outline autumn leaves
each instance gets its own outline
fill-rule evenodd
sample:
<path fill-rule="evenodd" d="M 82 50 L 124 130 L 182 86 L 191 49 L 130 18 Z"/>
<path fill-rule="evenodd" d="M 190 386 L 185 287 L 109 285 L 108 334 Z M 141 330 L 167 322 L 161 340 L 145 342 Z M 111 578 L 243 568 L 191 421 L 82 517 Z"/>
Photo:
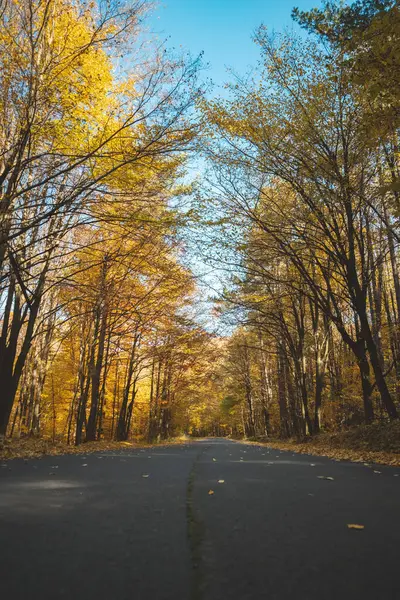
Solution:
<path fill-rule="evenodd" d="M 205 100 L 202 86 L 198 83 L 199 60 L 173 56 L 159 48 L 141 44 L 146 2 L 91 4 L 61 0 L 7 2 L 0 18 L 0 377 L 3 387 L 0 402 L 0 433 L 45 435 L 72 443 L 102 439 L 126 440 L 133 434 L 159 440 L 181 432 L 305 438 L 327 429 L 398 417 L 400 393 L 400 313 L 398 159 L 399 95 L 391 73 L 397 57 L 399 12 L 391 1 L 372 9 L 366 2 L 294 16 L 299 22 L 318 36 L 303 37 L 285 33 L 271 38 L 263 26 L 255 35 L 262 59 L 253 79 L 233 83 L 225 99 Z M 197 320 L 195 276 L 185 264 L 183 239 L 190 234 L 212 267 L 227 274 L 217 305 L 230 324 L 228 333 L 217 340 Z M 178 198 L 192 190 L 182 179 L 189 154 L 195 149 L 208 161 L 209 173 L 193 193 L 192 210 L 177 210 Z"/>
<path fill-rule="evenodd" d="M 399 66 L 391 47 L 397 48 L 400 37 L 398 4 L 358 2 L 346 7 L 334 3 L 327 8 L 295 16 L 313 35 L 306 37 L 290 33 L 270 35 L 264 26 L 255 35 L 262 59 L 252 78 L 239 79 L 231 86 L 229 99 L 216 99 L 203 106 L 209 127 L 206 151 L 213 173 L 205 194 L 215 217 L 213 246 L 219 249 L 209 260 L 228 275 L 221 306 L 230 322 L 235 318 L 238 325 L 227 346 L 228 386 L 225 403 L 228 415 L 235 415 L 235 425 L 249 437 L 278 433 L 282 436 L 302 438 L 319 433 L 323 427 L 335 430 L 346 424 L 372 423 L 381 411 L 384 419 L 396 419 L 399 414 L 399 362 L 398 327 L 400 308 L 398 253 L 399 228 L 398 183 L 398 134 L 400 98 L 397 85 L 388 90 L 376 67 L 389 70 L 386 54 Z"/>
<path fill-rule="evenodd" d="M 217 484 L 224 484 L 225 482 L 225 480 L 223 479 L 218 479 Z M 212 496 L 215 493 L 213 489 L 211 489 L 208 491 L 208 495 Z M 213 463 L 214 462 L 217 462 L 217 460 L 216 458 L 212 458 Z"/>
<path fill-rule="evenodd" d="M 172 348 L 183 348 L 177 340 L 199 333 L 181 312 L 193 292 L 192 274 L 178 262 L 179 248 L 176 232 L 180 218 L 169 206 L 171 198 L 183 191 L 177 181 L 196 132 L 196 120 L 187 116 L 201 91 L 197 83 L 198 60 L 171 57 L 165 49 L 140 46 L 141 26 L 148 2 L 89 4 L 65 0 L 29 1 L 6 3 L 0 17 L 0 199 L 0 304 L 0 377 L 4 388 L 0 400 L 0 433 L 41 435 L 64 438 L 70 443 L 109 437 L 123 440 L 129 437 L 139 381 L 145 369 L 153 377 L 144 394 L 151 397 L 151 408 L 142 409 L 140 432 L 156 436 L 170 432 L 170 401 L 176 374 L 171 356 Z"/>

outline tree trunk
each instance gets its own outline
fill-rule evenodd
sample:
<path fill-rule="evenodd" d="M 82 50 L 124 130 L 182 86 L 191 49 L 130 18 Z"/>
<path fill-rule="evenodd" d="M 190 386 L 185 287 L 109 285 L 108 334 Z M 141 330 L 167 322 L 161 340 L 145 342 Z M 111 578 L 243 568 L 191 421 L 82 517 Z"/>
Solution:
<path fill-rule="evenodd" d="M 286 438 L 290 437 L 290 431 L 289 418 L 287 406 L 286 396 L 285 373 L 285 363 L 284 365 L 285 358 L 283 349 L 281 344 L 277 344 L 277 362 L 278 394 L 278 398 L 280 418 L 280 438 Z"/>

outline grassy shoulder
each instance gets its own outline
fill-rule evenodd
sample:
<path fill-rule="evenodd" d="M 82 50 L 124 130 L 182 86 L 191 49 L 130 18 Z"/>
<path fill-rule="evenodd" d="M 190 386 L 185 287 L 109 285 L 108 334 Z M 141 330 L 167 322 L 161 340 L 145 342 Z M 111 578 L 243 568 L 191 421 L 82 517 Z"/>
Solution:
<path fill-rule="evenodd" d="M 400 466 L 400 422 L 394 422 L 387 424 L 372 424 L 337 433 L 321 433 L 317 436 L 300 441 L 294 439 L 284 440 L 263 440 L 258 442 L 270 447 L 294 452 L 319 455 L 328 457 L 338 460 L 350 460 L 356 462 L 364 462 Z"/>
<path fill-rule="evenodd" d="M 162 445 L 167 445 L 181 443 L 187 443 L 188 439 L 184 436 L 157 443 L 148 443 L 143 440 L 139 440 L 123 442 L 111 441 L 100 441 L 84 443 L 78 446 L 72 446 L 60 441 L 53 441 L 48 439 L 31 437 L 10 439 L 6 438 L 0 439 L 0 460 L 9 460 L 17 458 L 29 459 L 48 455 L 52 456 L 66 454 L 86 454 L 96 452 L 108 451 L 125 449 L 146 448 Z"/>

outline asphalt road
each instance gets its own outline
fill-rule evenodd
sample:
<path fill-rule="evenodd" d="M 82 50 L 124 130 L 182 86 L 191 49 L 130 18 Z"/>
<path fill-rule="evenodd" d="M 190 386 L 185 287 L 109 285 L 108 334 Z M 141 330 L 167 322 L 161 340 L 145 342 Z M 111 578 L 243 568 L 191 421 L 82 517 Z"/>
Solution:
<path fill-rule="evenodd" d="M 241 600 L 400 600 L 400 469 L 333 461 L 323 458 L 278 451 L 264 447 L 214 439 L 184 445 L 35 459 L 0 462 L 0 597 L 5 600 Z M 363 530 L 347 529 L 349 523 L 365 525 Z"/>

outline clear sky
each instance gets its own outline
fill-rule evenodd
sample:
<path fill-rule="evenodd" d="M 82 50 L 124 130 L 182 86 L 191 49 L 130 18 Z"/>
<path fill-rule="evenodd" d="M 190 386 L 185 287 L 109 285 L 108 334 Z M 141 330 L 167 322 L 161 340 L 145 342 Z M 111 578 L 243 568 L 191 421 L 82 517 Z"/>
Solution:
<path fill-rule="evenodd" d="M 254 65 L 258 58 L 258 50 L 251 38 L 254 31 L 262 22 L 271 30 L 280 30 L 293 24 L 290 17 L 292 7 L 297 6 L 304 11 L 322 4 L 320 0 L 158 0 L 158 6 L 150 20 L 150 27 L 161 37 L 170 36 L 169 46 L 182 47 L 195 55 L 204 50 L 204 61 L 211 64 L 208 75 L 217 85 L 222 84 L 227 80 L 226 67 L 231 67 L 237 72 L 242 74 L 247 71 L 249 66 Z"/>

